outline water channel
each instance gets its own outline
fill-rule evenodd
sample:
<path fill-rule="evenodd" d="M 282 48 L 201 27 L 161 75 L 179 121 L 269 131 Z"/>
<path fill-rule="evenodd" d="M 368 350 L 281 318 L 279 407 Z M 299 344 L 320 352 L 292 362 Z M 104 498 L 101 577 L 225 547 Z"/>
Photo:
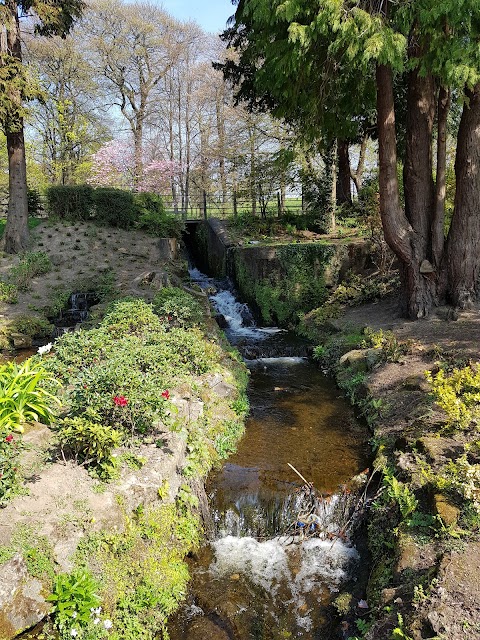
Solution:
<path fill-rule="evenodd" d="M 192 267 L 191 279 L 209 293 L 212 304 L 221 316 L 227 337 L 244 355 L 251 373 L 248 393 L 251 407 L 245 433 L 236 453 L 210 477 L 207 485 L 213 524 L 211 540 L 190 560 L 192 579 L 187 603 L 172 622 L 169 630 L 172 640 L 273 640 L 285 638 L 322 639 L 338 638 L 338 621 L 331 621 L 329 604 L 344 583 L 355 575 L 361 558 L 346 533 L 352 498 L 346 486 L 367 464 L 364 429 L 356 420 L 350 407 L 333 383 L 305 358 L 298 356 L 306 349 L 287 333 L 274 328 L 260 328 L 256 326 L 250 310 L 236 299 L 229 282 L 214 281 Z M 315 488 L 315 494 L 323 497 L 316 503 L 313 524 L 297 523 L 297 514 L 304 510 L 309 491 L 289 465 L 293 465 Z M 263 357 L 248 358 L 253 353 Z"/>

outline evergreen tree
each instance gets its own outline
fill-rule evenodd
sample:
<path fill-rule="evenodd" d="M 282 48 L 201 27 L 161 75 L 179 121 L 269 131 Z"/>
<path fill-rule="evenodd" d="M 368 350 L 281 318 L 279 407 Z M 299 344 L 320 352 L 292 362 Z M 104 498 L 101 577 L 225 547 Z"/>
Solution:
<path fill-rule="evenodd" d="M 25 115 L 24 102 L 37 94 L 36 87 L 22 61 L 21 30 L 20 21 L 27 20 L 33 27 L 36 34 L 44 36 L 60 35 L 64 38 L 71 28 L 75 19 L 80 16 L 84 5 L 82 0 L 0 0 L 0 122 L 6 136 L 9 171 L 9 200 L 7 222 L 2 242 L 3 249 L 10 253 L 18 253 L 26 248 L 28 240 L 28 227 L 27 184 L 23 119 Z"/>
<path fill-rule="evenodd" d="M 376 109 L 379 148 L 381 216 L 386 240 L 400 261 L 407 315 L 413 319 L 427 315 L 432 306 L 446 299 L 461 307 L 472 307 L 477 297 L 480 272 L 480 257 L 476 248 L 480 242 L 480 15 L 477 0 L 323 0 L 240 0 L 232 27 L 223 36 L 237 51 L 224 71 L 239 87 L 239 98 L 248 98 L 252 106 L 264 106 L 285 117 L 295 119 L 312 135 L 323 136 L 325 131 L 339 131 L 338 136 L 372 109 Z M 445 133 L 450 97 L 454 91 L 463 98 L 463 112 L 457 141 L 455 210 L 446 243 L 444 235 L 445 165 Z M 397 73 L 405 74 L 407 86 L 405 101 L 406 120 L 404 170 L 405 207 L 401 202 L 398 183 L 395 121 L 394 78 Z M 437 173 L 434 181 L 433 152 L 435 125 L 437 129 Z M 376 103 L 369 90 L 370 79 L 375 83 Z"/>

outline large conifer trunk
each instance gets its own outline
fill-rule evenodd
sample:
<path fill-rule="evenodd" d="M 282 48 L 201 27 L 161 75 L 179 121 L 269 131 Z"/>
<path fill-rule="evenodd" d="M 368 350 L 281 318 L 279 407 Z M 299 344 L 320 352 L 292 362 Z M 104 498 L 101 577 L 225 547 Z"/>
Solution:
<path fill-rule="evenodd" d="M 23 127 L 23 121 L 19 114 L 21 109 L 21 97 L 20 90 L 14 87 L 10 91 L 9 98 L 12 114 L 4 123 L 7 139 L 9 174 L 9 198 L 7 222 L 1 245 L 4 250 L 9 253 L 18 253 L 26 249 L 28 241 L 28 207 L 25 150 Z M 9 21 L 7 25 L 7 53 L 20 62 L 22 61 L 20 31 L 17 5 L 14 0 L 7 0 L 6 7 L 9 14 Z"/>
<path fill-rule="evenodd" d="M 456 191 L 454 213 L 448 237 L 446 253 L 448 279 L 447 290 L 450 302 L 461 308 L 470 308 L 475 305 L 479 291 L 480 261 L 480 82 L 474 89 L 466 91 L 466 100 L 463 111 L 457 141 L 457 147 L 455 167 L 456 183 Z"/>
<path fill-rule="evenodd" d="M 7 132 L 7 140 L 9 171 L 9 198 L 7 222 L 2 242 L 2 248 L 8 253 L 18 253 L 26 249 L 28 244 L 28 205 L 26 183 L 27 185 L 23 125 L 18 132 Z"/>

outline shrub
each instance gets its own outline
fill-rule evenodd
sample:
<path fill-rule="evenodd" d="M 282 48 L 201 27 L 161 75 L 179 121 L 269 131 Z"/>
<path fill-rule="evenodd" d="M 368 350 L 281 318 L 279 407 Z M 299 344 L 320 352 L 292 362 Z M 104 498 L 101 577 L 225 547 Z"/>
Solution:
<path fill-rule="evenodd" d="M 60 422 L 58 430 L 58 439 L 63 451 L 74 456 L 77 462 L 86 463 L 101 479 L 107 479 L 113 476 L 117 468 L 116 460 L 112 455 L 112 451 L 121 444 L 122 436 L 121 432 L 108 426 L 93 422 L 81 417 L 67 418 Z"/>
<path fill-rule="evenodd" d="M 442 369 L 436 374 L 426 371 L 426 376 L 432 387 L 433 395 L 437 403 L 445 412 L 448 418 L 447 426 L 463 429 L 467 429 L 474 420 L 478 420 L 480 403 L 480 366 L 468 366 L 462 369 L 455 369 L 449 374 Z"/>
<path fill-rule="evenodd" d="M 151 235 L 162 237 L 175 237 L 179 238 L 184 228 L 183 222 L 178 218 L 166 212 L 161 196 L 151 193 L 139 193 L 134 196 L 137 213 L 137 228 L 144 230 Z"/>
<path fill-rule="evenodd" d="M 0 507 L 4 506 L 9 499 L 14 495 L 20 483 L 20 479 L 18 471 L 18 461 L 20 450 L 20 440 L 18 436 L 10 433 L 8 429 L 1 427 L 0 430 Z"/>
<path fill-rule="evenodd" d="M 9 332 L 15 332 L 30 336 L 40 338 L 52 336 L 53 325 L 43 318 L 32 316 L 22 315 L 17 317 L 9 323 L 8 328 Z"/>
<path fill-rule="evenodd" d="M 10 276 L 18 290 L 23 291 L 28 291 L 31 281 L 35 276 L 47 273 L 53 268 L 49 257 L 45 252 L 29 252 L 24 254 L 17 265 L 11 269 Z"/>
<path fill-rule="evenodd" d="M 93 207 L 93 189 L 88 185 L 67 186 L 59 185 L 48 187 L 46 191 L 47 205 L 48 212 L 51 216 L 72 221 L 85 221 L 89 219 L 91 215 Z"/>
<path fill-rule="evenodd" d="M 29 216 L 37 216 L 42 208 L 40 194 L 38 190 L 34 188 L 28 188 L 27 195 L 27 200 L 28 212 Z"/>
<path fill-rule="evenodd" d="M 54 414 L 52 407 L 59 402 L 55 396 L 44 389 L 41 385 L 47 382 L 52 382 L 52 376 L 41 367 L 33 365 L 28 359 L 20 366 L 15 363 L 10 362 L 4 365 L 0 365 L 0 429 L 23 431 L 23 424 L 33 420 L 47 424 L 51 422 Z"/>
<path fill-rule="evenodd" d="M 96 594 L 97 586 L 91 574 L 84 569 L 78 569 L 70 574 L 59 574 L 55 581 L 53 593 L 46 599 L 53 603 L 53 613 L 55 625 L 62 635 L 61 637 L 69 638 L 77 636 L 80 629 L 87 628 L 100 602 L 100 597 Z"/>
<path fill-rule="evenodd" d="M 155 296 L 153 300 L 153 307 L 155 312 L 161 317 L 163 317 L 178 326 L 192 326 L 200 323 L 203 313 L 201 304 L 191 295 L 182 289 L 177 287 L 164 287 Z"/>
<path fill-rule="evenodd" d="M 0 279 L 0 301 L 5 302 L 9 304 L 16 304 L 18 301 L 18 287 L 14 284 L 8 283 Z"/>
<path fill-rule="evenodd" d="M 97 188 L 93 193 L 93 200 L 95 207 L 95 218 L 98 223 L 103 225 L 127 229 L 132 227 L 136 218 L 136 212 L 134 196 L 131 192 L 113 188 Z"/>
<path fill-rule="evenodd" d="M 65 401 L 73 415 L 83 415 L 90 420 L 130 432 L 145 432 L 160 421 L 174 428 L 173 415 L 175 408 L 169 400 L 168 387 L 192 375 L 200 375 L 212 370 L 221 360 L 221 350 L 214 344 L 206 340 L 199 330 L 165 326 L 155 314 L 151 306 L 140 300 L 125 299 L 112 304 L 99 328 L 65 335 L 56 341 L 55 356 L 45 361 L 45 365 L 51 373 L 68 387 L 65 396 Z M 114 400 L 121 397 L 126 401 L 119 403 Z"/>

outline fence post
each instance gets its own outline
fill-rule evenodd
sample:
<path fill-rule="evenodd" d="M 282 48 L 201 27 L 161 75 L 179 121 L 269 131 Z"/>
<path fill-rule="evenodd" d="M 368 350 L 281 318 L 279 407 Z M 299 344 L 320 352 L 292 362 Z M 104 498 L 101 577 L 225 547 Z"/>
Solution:
<path fill-rule="evenodd" d="M 203 211 L 204 219 L 207 219 L 207 197 L 206 190 L 203 190 Z"/>

